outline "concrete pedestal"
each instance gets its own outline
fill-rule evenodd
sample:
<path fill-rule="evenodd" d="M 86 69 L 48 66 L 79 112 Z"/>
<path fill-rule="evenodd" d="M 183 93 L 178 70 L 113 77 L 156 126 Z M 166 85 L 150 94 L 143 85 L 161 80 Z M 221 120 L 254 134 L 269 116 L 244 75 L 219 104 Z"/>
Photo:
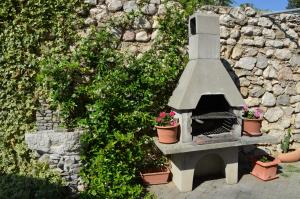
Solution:
<path fill-rule="evenodd" d="M 193 182 L 195 171 L 196 165 L 200 163 L 201 165 L 201 159 L 209 155 L 216 155 L 220 157 L 223 161 L 225 166 L 225 170 L 226 182 L 229 184 L 234 184 L 238 182 L 238 150 L 236 146 L 231 148 L 220 149 L 203 151 L 198 151 L 186 153 L 175 154 L 171 155 L 171 164 L 172 168 L 171 169 L 173 176 L 173 181 L 177 188 L 182 192 L 192 191 L 193 186 Z M 215 162 L 205 162 L 205 164 L 213 165 Z"/>
<path fill-rule="evenodd" d="M 253 145 L 258 143 L 263 144 L 263 143 L 274 144 L 279 143 L 279 138 L 274 137 L 264 134 L 258 137 L 254 137 L 242 136 L 241 139 L 236 141 L 210 144 L 198 145 L 193 142 L 185 143 L 180 142 L 172 144 L 165 144 L 159 143 L 158 139 L 154 137 L 154 141 L 156 145 L 163 153 L 167 155 L 171 155 L 170 159 L 172 168 L 171 169 L 173 176 L 173 181 L 177 187 L 181 192 L 185 192 L 192 191 L 193 186 L 193 182 L 195 174 L 195 170 L 200 163 L 199 169 L 202 170 L 201 163 L 211 165 L 210 168 L 219 163 L 211 159 L 205 157 L 211 156 L 218 157 L 219 161 L 221 159 L 224 164 L 224 171 L 227 184 L 234 184 L 238 182 L 238 148 L 241 146 Z"/>

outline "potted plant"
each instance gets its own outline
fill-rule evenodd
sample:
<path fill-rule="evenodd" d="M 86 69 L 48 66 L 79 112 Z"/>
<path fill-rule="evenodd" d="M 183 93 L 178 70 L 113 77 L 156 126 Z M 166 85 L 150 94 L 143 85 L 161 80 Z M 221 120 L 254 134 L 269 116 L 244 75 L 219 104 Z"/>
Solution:
<path fill-rule="evenodd" d="M 177 130 L 179 125 L 175 119 L 174 120 L 175 112 L 173 111 L 168 112 L 170 113 L 162 112 L 161 112 L 157 118 L 154 120 L 156 120 L 156 124 L 155 128 L 157 129 L 158 138 L 159 142 L 167 144 L 169 144 L 177 142 Z"/>
<path fill-rule="evenodd" d="M 287 133 L 286 133 L 281 142 L 281 145 L 282 153 L 277 157 L 280 161 L 284 163 L 288 163 L 295 162 L 300 160 L 300 149 L 292 150 L 290 149 L 291 137 L 291 129 L 288 129 Z"/>
<path fill-rule="evenodd" d="M 149 185 L 163 184 L 168 183 L 170 172 L 169 168 L 165 166 L 163 166 L 163 167 L 147 169 L 141 171 L 140 174 L 140 175 L 142 179 L 144 184 Z"/>
<path fill-rule="evenodd" d="M 278 164 L 280 161 L 268 155 L 263 155 L 265 156 L 260 156 L 255 162 L 251 174 L 258 178 L 262 180 L 267 181 L 277 178 L 277 170 Z"/>
<path fill-rule="evenodd" d="M 140 175 L 143 182 L 143 183 L 147 185 L 162 184 L 168 183 L 170 179 L 170 173 L 171 173 L 168 167 L 168 161 L 167 157 L 163 155 L 157 147 L 155 147 L 153 142 L 149 137 L 149 139 L 145 141 L 146 145 L 143 146 L 143 150 L 144 156 L 143 161 L 140 168 Z"/>
<path fill-rule="evenodd" d="M 260 131 L 262 119 L 262 112 L 259 108 L 255 108 L 251 109 L 244 105 L 243 110 L 243 129 L 244 135 L 251 136 L 258 136 L 262 135 L 261 131 Z"/>

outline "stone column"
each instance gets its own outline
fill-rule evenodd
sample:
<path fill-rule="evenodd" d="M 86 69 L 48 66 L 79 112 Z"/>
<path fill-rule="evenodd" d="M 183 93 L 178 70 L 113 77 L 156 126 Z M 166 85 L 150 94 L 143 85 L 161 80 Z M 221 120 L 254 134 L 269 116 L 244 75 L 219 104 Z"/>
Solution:
<path fill-rule="evenodd" d="M 175 117 L 179 119 L 180 127 L 180 138 L 179 142 L 182 143 L 187 143 L 192 142 L 192 138 L 193 139 L 191 134 L 192 130 L 192 122 L 191 115 L 192 117 L 192 112 L 187 112 L 189 113 L 177 113 Z"/>
<path fill-rule="evenodd" d="M 233 148 L 229 148 L 223 151 L 223 155 L 222 155 L 225 165 L 225 169 L 226 183 L 229 184 L 236 184 L 238 181 L 238 148 L 236 147 L 231 147 Z"/>
<path fill-rule="evenodd" d="M 172 180 L 179 190 L 181 192 L 187 192 L 192 191 L 193 185 L 194 171 L 194 167 L 189 167 L 186 160 L 188 160 L 189 159 L 185 156 L 181 154 L 173 154 L 171 158 L 171 170 L 173 175 L 173 179 Z"/>
<path fill-rule="evenodd" d="M 38 131 L 51 130 L 52 130 L 58 127 L 59 123 L 59 115 L 58 111 L 54 111 L 50 109 L 50 105 L 44 100 L 41 99 L 39 100 L 40 106 L 39 110 L 37 110 L 36 115 L 36 123 Z"/>

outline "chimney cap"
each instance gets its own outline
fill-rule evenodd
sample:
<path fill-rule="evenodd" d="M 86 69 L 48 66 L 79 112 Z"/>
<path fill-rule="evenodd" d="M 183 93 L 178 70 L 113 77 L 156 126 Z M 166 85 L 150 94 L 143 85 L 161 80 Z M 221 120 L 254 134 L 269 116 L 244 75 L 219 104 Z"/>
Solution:
<path fill-rule="evenodd" d="M 208 14 L 200 12 L 197 12 L 195 13 L 189 17 L 189 35 L 202 34 L 210 34 L 219 35 L 220 33 L 219 16 L 215 14 Z"/>

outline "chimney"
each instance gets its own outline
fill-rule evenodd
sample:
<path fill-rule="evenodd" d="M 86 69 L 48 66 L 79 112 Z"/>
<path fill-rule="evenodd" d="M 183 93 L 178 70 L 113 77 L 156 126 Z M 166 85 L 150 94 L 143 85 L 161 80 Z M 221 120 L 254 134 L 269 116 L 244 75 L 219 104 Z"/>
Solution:
<path fill-rule="evenodd" d="M 223 95 L 226 100 L 231 107 L 242 107 L 244 103 L 242 96 L 222 63 L 220 59 L 220 32 L 219 17 L 216 15 L 209 15 L 201 13 L 196 13 L 189 17 L 189 61 L 183 73 L 180 78 L 179 82 L 171 97 L 170 97 L 168 105 L 176 110 L 190 110 L 195 109 L 199 101 L 203 95 Z"/>

